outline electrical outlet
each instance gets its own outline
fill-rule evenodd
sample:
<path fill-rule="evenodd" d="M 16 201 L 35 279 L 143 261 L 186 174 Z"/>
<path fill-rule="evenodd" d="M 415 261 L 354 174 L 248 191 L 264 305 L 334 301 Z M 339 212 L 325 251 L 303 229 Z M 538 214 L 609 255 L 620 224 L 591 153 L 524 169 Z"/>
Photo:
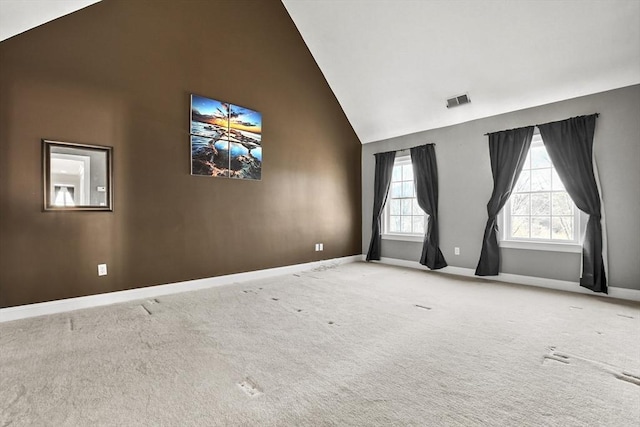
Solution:
<path fill-rule="evenodd" d="M 315 251 L 319 251 L 320 249 L 319 250 L 319 245 L 317 242 L 315 245 Z"/>
<path fill-rule="evenodd" d="M 98 275 L 101 276 L 106 276 L 107 274 L 107 264 L 99 264 L 98 267 Z"/>
<path fill-rule="evenodd" d="M 323 243 L 320 243 L 319 246 L 319 250 L 321 251 L 325 250 L 323 248 Z"/>
<path fill-rule="evenodd" d="M 460 255 L 460 248 L 458 247 L 454 247 L 454 254 L 456 255 Z"/>

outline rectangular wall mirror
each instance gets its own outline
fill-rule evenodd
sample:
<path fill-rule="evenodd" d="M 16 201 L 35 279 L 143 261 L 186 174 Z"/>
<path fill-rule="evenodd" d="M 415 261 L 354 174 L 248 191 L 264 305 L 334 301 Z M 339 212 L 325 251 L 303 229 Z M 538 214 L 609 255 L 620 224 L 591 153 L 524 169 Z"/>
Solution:
<path fill-rule="evenodd" d="M 43 140 L 44 211 L 113 211 L 112 166 L 112 147 L 55 141 Z"/>

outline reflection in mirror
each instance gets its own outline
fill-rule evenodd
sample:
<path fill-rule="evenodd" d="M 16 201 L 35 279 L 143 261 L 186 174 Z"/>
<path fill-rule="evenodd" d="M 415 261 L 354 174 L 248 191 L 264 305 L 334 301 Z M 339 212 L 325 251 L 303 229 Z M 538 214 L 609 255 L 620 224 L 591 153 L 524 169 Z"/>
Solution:
<path fill-rule="evenodd" d="M 43 147 L 45 210 L 112 210 L 111 171 L 111 157 L 112 149 L 108 147 L 43 140 Z"/>

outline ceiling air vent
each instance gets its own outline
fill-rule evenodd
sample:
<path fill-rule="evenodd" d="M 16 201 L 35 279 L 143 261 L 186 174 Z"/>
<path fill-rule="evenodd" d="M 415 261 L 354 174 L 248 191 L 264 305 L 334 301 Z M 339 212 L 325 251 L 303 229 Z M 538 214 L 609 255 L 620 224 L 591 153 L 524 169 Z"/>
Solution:
<path fill-rule="evenodd" d="M 447 108 L 451 108 L 457 106 L 466 104 L 471 102 L 469 97 L 467 93 L 462 95 L 456 96 L 449 99 L 447 99 Z"/>

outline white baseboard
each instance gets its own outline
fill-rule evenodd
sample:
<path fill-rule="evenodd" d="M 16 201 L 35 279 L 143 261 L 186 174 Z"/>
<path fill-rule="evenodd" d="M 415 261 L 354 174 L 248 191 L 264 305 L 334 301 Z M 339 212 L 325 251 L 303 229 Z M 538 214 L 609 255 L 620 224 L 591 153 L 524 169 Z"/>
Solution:
<path fill-rule="evenodd" d="M 174 283 L 100 294 L 18 306 L 0 309 L 0 323 L 19 319 L 52 314 L 137 300 L 190 291 L 205 289 L 213 287 L 295 273 L 322 267 L 330 267 L 362 260 L 361 255 L 345 257 L 254 271 L 207 278 Z"/>
<path fill-rule="evenodd" d="M 202 289 L 289 274 L 309 270 L 316 268 L 334 266 L 364 260 L 364 254 L 345 257 L 247 272 L 134 289 L 60 300 L 25 305 L 0 309 L 0 323 L 15 320 L 82 309 L 119 303 Z M 497 276 L 480 277 L 475 275 L 474 269 L 449 266 L 442 269 L 433 271 L 415 261 L 383 257 L 378 263 L 418 269 L 436 273 L 443 273 L 475 278 L 481 280 L 498 281 L 579 293 L 594 296 L 615 298 L 633 301 L 640 301 L 640 290 L 612 287 L 608 287 L 609 294 L 594 293 L 582 287 L 576 282 L 565 281 L 502 273 Z"/>
<path fill-rule="evenodd" d="M 501 273 L 497 276 L 476 276 L 474 269 L 459 267 L 448 266 L 439 270 L 430 270 L 416 261 L 411 261 L 399 259 L 382 257 L 379 263 L 424 270 L 436 273 L 443 273 L 475 278 L 481 280 L 487 280 L 511 283 L 552 289 L 585 294 L 593 296 L 614 298 L 633 301 L 640 301 L 640 290 L 614 287 L 608 287 L 608 294 L 596 293 L 580 286 L 578 282 L 574 282 L 505 273 Z"/>

